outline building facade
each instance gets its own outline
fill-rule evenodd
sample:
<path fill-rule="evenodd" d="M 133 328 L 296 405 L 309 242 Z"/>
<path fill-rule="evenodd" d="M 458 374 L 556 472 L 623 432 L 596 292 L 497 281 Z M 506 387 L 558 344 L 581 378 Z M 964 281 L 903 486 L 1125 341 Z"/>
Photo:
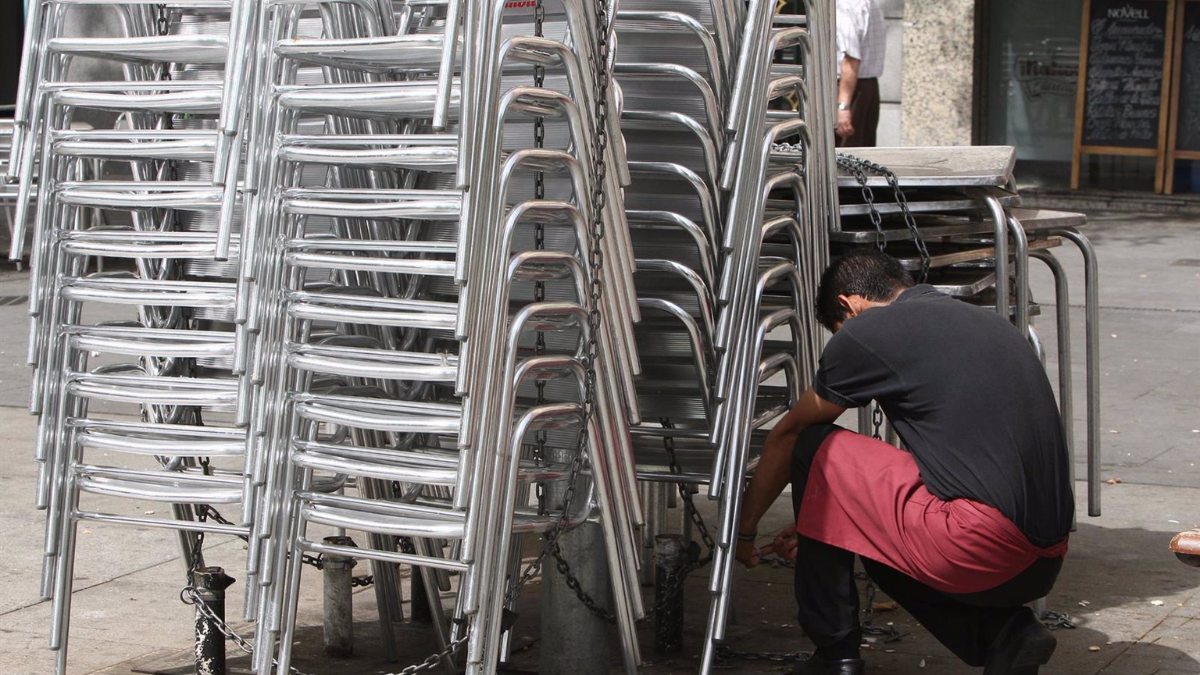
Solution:
<path fill-rule="evenodd" d="M 877 0 L 889 16 L 889 39 L 899 34 L 900 53 L 894 55 L 888 76 L 899 80 L 890 84 L 898 98 L 888 101 L 896 128 L 881 129 L 881 144 L 922 145 L 1000 144 L 1017 148 L 1019 178 L 1024 184 L 1065 189 L 1070 183 L 1076 121 L 1077 88 L 1081 69 L 1081 36 L 1085 0 L 886 0 Z M 1084 155 L 1080 165 L 1082 188 L 1153 191 L 1156 159 L 1114 155 Z M 1196 162 L 1181 160 L 1166 169 L 1174 175 L 1175 192 L 1200 192 Z M 1199 66 L 1182 59 L 1181 77 L 1200 77 Z"/>

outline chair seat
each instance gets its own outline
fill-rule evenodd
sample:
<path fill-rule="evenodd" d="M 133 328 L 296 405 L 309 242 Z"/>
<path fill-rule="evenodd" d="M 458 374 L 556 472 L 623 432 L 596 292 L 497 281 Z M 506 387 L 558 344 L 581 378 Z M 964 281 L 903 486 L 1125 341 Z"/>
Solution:
<path fill-rule="evenodd" d="M 173 405 L 231 409 L 238 401 L 238 383 L 231 379 L 210 379 L 122 374 L 76 373 L 68 375 L 68 390 L 72 395 L 91 399 L 145 405 Z"/>
<path fill-rule="evenodd" d="M 202 81 L 203 86 L 182 88 L 178 91 L 163 91 L 177 86 L 158 83 L 157 90 L 139 86 L 138 82 L 107 82 L 102 87 L 94 83 L 86 83 L 93 86 L 83 86 L 84 83 L 63 83 L 56 87 L 47 87 L 55 104 L 66 106 L 123 113 L 128 112 L 140 112 L 160 114 L 215 115 L 220 113 L 223 98 L 221 82 Z"/>
<path fill-rule="evenodd" d="M 216 149 L 217 133 L 212 131 L 181 130 L 177 131 L 120 129 L 85 132 L 69 131 L 51 132 L 53 152 L 59 156 L 86 159 L 148 159 L 186 161 L 212 161 Z"/>
<path fill-rule="evenodd" d="M 123 37 L 58 37 L 50 39 L 46 44 L 46 49 L 53 54 L 143 63 L 226 64 L 229 50 L 229 39 L 221 35 L 162 35 Z"/>
<path fill-rule="evenodd" d="M 380 72 L 399 70 L 418 70 L 433 71 L 439 68 L 445 44 L 445 36 L 440 34 L 408 34 L 372 37 L 333 39 L 299 38 L 284 40 L 276 45 L 275 50 L 278 55 L 305 64 Z"/>
<path fill-rule="evenodd" d="M 365 137 L 356 145 L 368 147 L 356 147 L 340 137 L 325 137 L 337 140 L 326 145 L 311 141 L 304 143 L 298 142 L 292 138 L 285 138 L 279 153 L 280 160 L 300 163 L 412 170 L 449 172 L 458 169 L 459 155 L 456 139 L 439 136 L 435 142 L 420 143 L 421 136 L 405 136 L 391 140 L 386 137 L 376 139 Z M 397 147 L 380 147 L 394 142 Z"/>
<path fill-rule="evenodd" d="M 183 259 L 189 260 L 208 259 L 213 258 L 217 238 L 215 234 L 206 232 L 142 231 L 123 229 L 62 230 L 56 234 L 62 243 L 62 251 L 73 255 L 124 258 Z M 240 251 L 240 237 L 233 234 L 229 257 L 236 259 Z"/>
<path fill-rule="evenodd" d="M 180 504 L 229 504 L 241 502 L 243 497 L 243 481 L 240 477 L 208 476 L 170 471 L 137 471 L 85 465 L 75 465 L 74 470 L 78 477 L 76 484 L 82 492 L 119 497 Z"/>
<path fill-rule="evenodd" d="M 296 413 L 300 418 L 314 422 L 396 433 L 410 433 L 456 435 L 459 431 L 462 410 L 461 405 L 454 403 L 440 403 L 421 401 L 403 401 L 355 396 L 300 393 L 290 396 Z"/>
<path fill-rule="evenodd" d="M 92 352 L 163 358 L 228 358 L 233 356 L 235 348 L 235 337 L 232 332 L 119 327 L 105 326 L 65 326 L 62 330 L 70 336 L 70 344 L 75 349 Z"/>
<path fill-rule="evenodd" d="M 458 355 L 407 352 L 324 344 L 289 345 L 287 359 L 291 367 L 305 371 L 350 377 L 433 382 L 454 382 L 458 374 Z"/>
<path fill-rule="evenodd" d="M 158 424 L 146 422 L 129 422 L 75 418 L 67 421 L 67 425 L 77 431 L 76 441 L 82 449 L 147 455 L 177 457 L 183 456 L 196 457 L 239 456 L 246 452 L 246 434 L 244 429 L 223 427 L 185 425 L 179 424 Z"/>
<path fill-rule="evenodd" d="M 122 304 L 224 309 L 233 308 L 236 301 L 236 284 L 219 282 L 158 281 L 124 277 L 100 276 L 66 279 L 62 293 L 63 297 L 68 300 Z"/>
<path fill-rule="evenodd" d="M 209 183 L 196 183 L 180 181 L 83 181 L 62 183 L 58 192 L 58 201 L 64 205 L 121 210 L 131 210 L 157 208 L 204 212 L 219 212 L 224 194 L 224 188 L 214 187 Z"/>
<path fill-rule="evenodd" d="M 437 84 L 433 81 L 404 81 L 400 82 L 312 85 L 302 86 L 282 86 L 277 89 L 278 103 L 282 109 L 301 112 L 352 117 L 432 117 L 437 99 Z M 454 119 L 459 114 L 461 101 L 461 86 L 456 77 L 451 87 L 449 112 Z"/>
<path fill-rule="evenodd" d="M 332 292 L 293 291 L 288 294 L 288 315 L 295 319 L 344 323 L 353 323 L 404 328 L 418 328 L 430 330 L 454 330 L 457 325 L 457 304 L 448 302 L 371 297 Z"/>
<path fill-rule="evenodd" d="M 462 197 L 461 192 L 436 190 L 345 190 L 292 188 L 284 191 L 282 206 L 284 212 L 292 215 L 352 218 L 382 218 L 424 220 L 457 220 L 461 217 Z"/>

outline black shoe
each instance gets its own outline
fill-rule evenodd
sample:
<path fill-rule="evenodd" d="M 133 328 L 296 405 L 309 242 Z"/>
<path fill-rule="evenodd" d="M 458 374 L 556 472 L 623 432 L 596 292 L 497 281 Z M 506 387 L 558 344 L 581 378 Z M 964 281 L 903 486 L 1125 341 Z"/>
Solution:
<path fill-rule="evenodd" d="M 793 675 L 863 675 L 865 671 L 865 663 L 861 658 L 845 659 L 825 659 L 814 655 L 800 658 L 793 671 Z"/>
<path fill-rule="evenodd" d="M 1038 620 L 1030 609 L 1024 607 L 1008 621 L 990 648 L 985 664 L 984 675 L 1037 675 L 1040 666 L 1048 663 L 1057 645 L 1057 640 L 1043 624 Z"/>

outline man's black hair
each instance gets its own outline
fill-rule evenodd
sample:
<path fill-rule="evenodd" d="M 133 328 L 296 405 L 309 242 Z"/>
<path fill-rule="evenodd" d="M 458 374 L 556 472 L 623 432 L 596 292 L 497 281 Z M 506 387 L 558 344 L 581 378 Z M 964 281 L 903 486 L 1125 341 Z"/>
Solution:
<path fill-rule="evenodd" d="M 839 295 L 859 295 L 868 300 L 878 302 L 891 301 L 901 290 L 914 286 L 914 280 L 898 259 L 874 249 L 858 249 L 833 261 L 822 275 L 816 302 L 816 312 L 818 321 L 829 330 L 846 319 L 846 311 L 837 300 Z"/>

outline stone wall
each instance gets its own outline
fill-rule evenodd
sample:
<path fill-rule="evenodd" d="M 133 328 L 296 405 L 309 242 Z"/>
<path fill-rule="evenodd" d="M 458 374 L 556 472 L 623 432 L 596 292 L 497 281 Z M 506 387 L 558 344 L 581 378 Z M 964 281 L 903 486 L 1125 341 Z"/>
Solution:
<path fill-rule="evenodd" d="M 975 0 L 922 0 L 906 3 L 904 11 L 902 90 L 902 144 L 910 146 L 969 145 L 972 141 L 972 116 L 973 108 Z"/>
<path fill-rule="evenodd" d="M 879 81 L 881 101 L 880 120 L 878 131 L 878 144 L 885 147 L 901 145 L 902 113 L 902 80 L 904 20 L 904 0 L 875 0 L 883 11 L 887 25 L 887 46 L 884 72 Z"/>

